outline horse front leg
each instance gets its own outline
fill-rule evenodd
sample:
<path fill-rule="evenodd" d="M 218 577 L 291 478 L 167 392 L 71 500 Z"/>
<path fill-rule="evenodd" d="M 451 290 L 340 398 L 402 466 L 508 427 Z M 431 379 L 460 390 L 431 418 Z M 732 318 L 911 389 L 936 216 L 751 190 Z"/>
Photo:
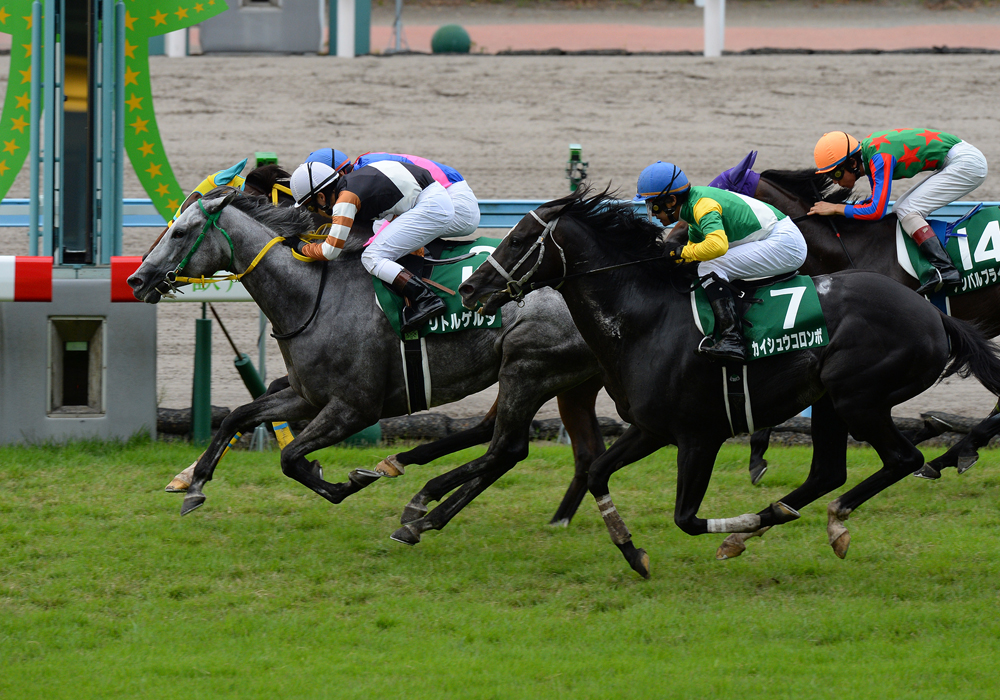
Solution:
<path fill-rule="evenodd" d="M 591 465 L 588 477 L 588 488 L 595 499 L 612 541 L 620 550 L 632 569 L 645 578 L 650 576 L 649 556 L 644 550 L 633 545 L 631 535 L 610 496 L 609 487 L 610 476 L 620 469 L 654 452 L 666 443 L 659 439 L 647 435 L 633 424 L 601 455 Z"/>
<path fill-rule="evenodd" d="M 566 431 L 570 438 L 574 456 L 574 476 L 557 510 L 550 521 L 550 525 L 567 527 L 578 509 L 586 493 L 589 469 L 595 459 L 605 452 L 604 438 L 595 411 L 596 397 L 603 385 L 602 379 L 598 375 L 559 395 L 557 399 L 560 415 Z"/>
<path fill-rule="evenodd" d="M 203 492 L 204 485 L 213 478 L 215 468 L 233 439 L 227 436 L 243 433 L 262 422 L 282 420 L 296 420 L 312 418 L 317 412 L 316 408 L 307 403 L 289 387 L 275 394 L 263 395 L 249 404 L 237 408 L 227 416 L 213 438 L 209 446 L 199 459 L 196 465 L 181 508 L 181 515 L 185 515 L 204 504 L 206 497 Z"/>

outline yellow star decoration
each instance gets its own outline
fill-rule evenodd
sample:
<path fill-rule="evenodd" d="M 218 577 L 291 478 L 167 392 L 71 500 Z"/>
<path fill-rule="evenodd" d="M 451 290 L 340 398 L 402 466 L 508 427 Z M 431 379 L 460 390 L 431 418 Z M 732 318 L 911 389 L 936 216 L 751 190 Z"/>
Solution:
<path fill-rule="evenodd" d="M 125 22 L 128 30 L 131 31 L 134 29 L 134 24 L 137 18 L 130 15 L 130 13 L 126 12 Z"/>
<path fill-rule="evenodd" d="M 203 3 L 198 3 L 194 5 L 194 9 L 199 13 L 203 11 L 204 7 Z"/>
<path fill-rule="evenodd" d="M 29 68 L 26 70 L 19 70 L 18 72 L 22 75 L 22 79 L 21 84 L 27 83 L 31 83 L 31 69 Z"/>
<path fill-rule="evenodd" d="M 134 52 L 137 47 L 136 45 L 133 45 L 126 41 L 125 48 L 124 52 L 127 57 L 133 59 L 135 58 Z"/>
<path fill-rule="evenodd" d="M 169 199 L 168 202 L 168 207 L 173 210 L 175 210 L 179 207 L 179 203 L 178 199 L 174 198 L 176 199 Z"/>
<path fill-rule="evenodd" d="M 147 142 L 143 141 L 142 147 L 141 145 L 138 150 L 141 151 L 144 157 L 148 157 L 153 153 L 154 145 Z"/>
<path fill-rule="evenodd" d="M 166 196 L 169 192 L 169 186 L 165 183 L 161 183 L 156 189 L 157 193 L 162 196 Z"/>
<path fill-rule="evenodd" d="M 15 98 L 17 103 L 16 106 L 19 109 L 30 109 L 30 96 L 27 92 Z"/>
<path fill-rule="evenodd" d="M 16 130 L 20 133 L 24 133 L 24 129 L 30 124 L 21 117 L 19 116 L 12 120 L 12 128 Z"/>
<path fill-rule="evenodd" d="M 178 19 L 184 19 L 188 17 L 188 10 L 180 6 L 177 11 L 173 14 L 177 15 Z"/>
<path fill-rule="evenodd" d="M 141 109 L 141 103 L 143 98 L 133 94 L 129 99 L 124 102 L 129 106 L 130 113 L 136 109 Z"/>
<path fill-rule="evenodd" d="M 154 27 L 162 24 L 166 24 L 166 19 L 167 15 L 163 13 L 158 10 L 157 13 L 150 17 L 154 22 Z"/>
<path fill-rule="evenodd" d="M 27 29 L 31 29 L 33 24 L 33 19 L 31 15 L 23 17 L 22 17 L 27 23 Z"/>
<path fill-rule="evenodd" d="M 130 68 L 126 68 L 125 75 L 125 85 L 134 84 L 132 85 L 137 85 L 136 79 L 141 73 L 137 71 L 134 71 Z"/>
<path fill-rule="evenodd" d="M 6 19 L 12 15 L 6 12 L 4 7 L 0 7 L 0 23 L 6 24 Z"/>
<path fill-rule="evenodd" d="M 13 154 L 19 147 L 14 140 L 9 141 L 4 141 L 5 146 L 3 150 L 5 152 L 9 152 Z"/>
<path fill-rule="evenodd" d="M 149 174 L 152 179 L 161 175 L 161 165 L 155 163 L 150 165 L 150 167 L 145 170 Z"/>
<path fill-rule="evenodd" d="M 22 46 L 25 50 L 25 56 L 27 57 L 31 57 L 32 53 L 32 45 L 30 44 L 22 44 Z"/>
<path fill-rule="evenodd" d="M 3 176 L 6 172 L 6 171 L 10 169 L 6 164 L 6 160 L 2 160 L 4 161 L 0 161 L 0 176 Z"/>
<path fill-rule="evenodd" d="M 128 125 L 136 129 L 135 133 L 137 134 L 144 131 L 148 133 L 147 123 L 148 125 L 149 120 L 143 120 L 137 115 L 136 121 Z"/>

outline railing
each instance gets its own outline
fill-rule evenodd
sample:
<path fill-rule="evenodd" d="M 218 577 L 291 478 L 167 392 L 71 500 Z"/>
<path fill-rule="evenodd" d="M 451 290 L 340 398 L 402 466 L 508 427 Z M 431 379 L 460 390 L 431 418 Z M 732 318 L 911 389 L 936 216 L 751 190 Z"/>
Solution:
<path fill-rule="evenodd" d="M 480 228 L 511 228 L 531 210 L 543 204 L 549 200 L 481 200 L 479 203 L 481 214 Z M 166 222 L 148 199 L 123 199 L 123 228 L 163 228 Z M 30 220 L 30 199 L 4 199 L 0 204 L 0 228 L 21 227 L 28 228 Z M 934 212 L 932 218 L 950 221 L 957 220 L 979 203 L 962 201 L 950 204 Z M 983 202 L 984 206 L 1000 206 L 1000 202 Z M 644 212 L 643 204 L 636 204 L 636 210 Z"/>

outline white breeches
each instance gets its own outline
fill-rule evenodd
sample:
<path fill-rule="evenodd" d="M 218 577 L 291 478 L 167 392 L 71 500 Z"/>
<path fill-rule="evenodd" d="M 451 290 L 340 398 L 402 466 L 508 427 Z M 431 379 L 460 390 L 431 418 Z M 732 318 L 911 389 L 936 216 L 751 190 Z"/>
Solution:
<path fill-rule="evenodd" d="M 422 247 L 436 238 L 445 234 L 455 215 L 455 209 L 447 190 L 435 181 L 421 192 L 412 208 L 397 217 L 380 231 L 362 255 L 363 266 L 371 274 L 390 284 L 403 268 L 395 261 L 407 254 Z"/>
<path fill-rule="evenodd" d="M 893 210 L 909 235 L 926 224 L 926 218 L 935 210 L 962 198 L 977 188 L 985 181 L 988 171 L 986 159 L 979 149 L 963 140 L 951 148 L 946 156 L 944 167 L 940 170 L 935 172 L 904 194 L 894 203 Z"/>
<path fill-rule="evenodd" d="M 442 237 L 463 237 L 473 235 L 478 228 L 480 220 L 480 211 L 477 198 L 465 180 L 451 184 L 447 189 L 447 193 L 451 197 L 454 209 L 454 218 Z"/>
<path fill-rule="evenodd" d="M 757 278 L 783 274 L 797 270 L 805 261 L 807 254 L 806 242 L 798 228 L 791 219 L 787 217 L 778 221 L 766 238 L 730 247 L 725 254 L 712 260 L 700 263 L 698 267 L 699 276 L 704 276 L 713 272 L 726 281 Z"/>

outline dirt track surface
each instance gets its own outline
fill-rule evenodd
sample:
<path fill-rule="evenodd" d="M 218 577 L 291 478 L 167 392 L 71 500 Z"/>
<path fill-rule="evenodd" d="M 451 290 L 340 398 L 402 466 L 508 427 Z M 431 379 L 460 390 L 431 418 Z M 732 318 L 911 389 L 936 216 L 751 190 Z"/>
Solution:
<path fill-rule="evenodd" d="M 705 184 L 752 149 L 759 149 L 758 168 L 809 166 L 814 141 L 825 131 L 843 129 L 862 135 L 879 128 L 926 126 L 948 130 L 978 146 L 995 165 L 1000 163 L 1000 56 L 828 55 L 823 56 L 657 57 L 588 57 L 402 56 L 345 60 L 322 57 L 200 57 L 150 60 L 159 126 L 174 170 L 183 186 L 192 187 L 206 175 L 261 150 L 277 152 L 281 163 L 292 168 L 314 148 L 331 145 L 353 155 L 373 149 L 417 153 L 458 167 L 481 199 L 548 199 L 568 193 L 564 172 L 568 143 L 582 143 L 592 182 L 631 194 L 640 169 L 659 158 L 680 163 L 694 183 Z M 162 407 L 183 407 L 190 403 L 193 320 L 201 310 L 190 304 L 160 305 L 158 388 Z M 898 415 L 915 416 L 927 408 L 972 416 L 985 415 L 994 400 L 973 382 L 950 382 L 896 409 Z M 214 333 L 213 404 L 234 407 L 249 398 L 231 365 L 232 354 L 220 332 Z M 249 304 L 219 304 L 218 309 L 241 349 L 256 358 L 258 311 Z M 494 395 L 486 391 L 460 403 L 434 409 L 455 416 L 484 414 Z M 154 231 L 127 231 L 125 254 L 143 253 Z M 994 172 L 971 199 L 1000 201 L 1000 177 Z M 0 254 L 27 253 L 23 237 L 0 231 Z M 281 361 L 275 343 L 269 342 L 268 376 L 276 377 Z M 125 196 L 145 196 L 128 167 Z M 27 196 L 27 181 L 23 174 L 8 196 Z M 613 404 L 602 398 L 598 415 L 615 416 Z M 539 416 L 555 416 L 554 401 Z M 894 197 L 906 190 L 899 182 Z"/>

